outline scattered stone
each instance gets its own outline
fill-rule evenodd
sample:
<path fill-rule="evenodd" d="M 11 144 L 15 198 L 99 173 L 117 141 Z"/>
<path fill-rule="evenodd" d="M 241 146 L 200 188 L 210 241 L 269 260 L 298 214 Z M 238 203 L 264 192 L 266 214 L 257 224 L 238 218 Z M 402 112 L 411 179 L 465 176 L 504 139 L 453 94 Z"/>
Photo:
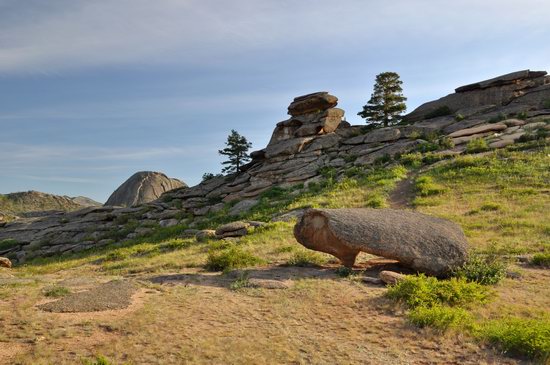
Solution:
<path fill-rule="evenodd" d="M 381 281 L 388 285 L 394 285 L 405 278 L 405 275 L 396 272 L 390 271 L 388 271 L 384 270 L 386 271 L 382 271 L 379 273 L 379 277 Z"/>
<path fill-rule="evenodd" d="M 195 237 L 198 242 L 203 242 L 209 239 L 217 238 L 216 237 L 216 231 L 214 230 L 200 230 L 202 231 L 198 231 L 195 235 Z"/>
<path fill-rule="evenodd" d="M 4 257 L 0 257 L 0 267 L 9 268 L 11 268 L 12 267 L 12 263 L 9 259 Z"/>
<path fill-rule="evenodd" d="M 248 233 L 248 229 L 251 225 L 249 223 L 240 221 L 236 221 L 223 225 L 219 227 L 215 230 L 215 234 L 217 238 L 238 237 L 244 236 Z"/>
<path fill-rule="evenodd" d="M 176 219 L 167 219 L 165 220 L 161 220 L 159 221 L 159 225 L 162 227 L 171 227 L 176 225 L 180 222 Z"/>
<path fill-rule="evenodd" d="M 352 267 L 359 252 L 365 252 L 383 257 L 397 260 L 403 265 L 415 270 L 435 275 L 443 275 L 466 262 L 467 252 L 467 243 L 462 228 L 453 222 L 419 213 L 403 210 L 358 208 L 360 209 L 311 209 L 306 211 L 294 229 L 295 238 L 307 248 L 331 254 L 338 258 L 346 267 Z"/>

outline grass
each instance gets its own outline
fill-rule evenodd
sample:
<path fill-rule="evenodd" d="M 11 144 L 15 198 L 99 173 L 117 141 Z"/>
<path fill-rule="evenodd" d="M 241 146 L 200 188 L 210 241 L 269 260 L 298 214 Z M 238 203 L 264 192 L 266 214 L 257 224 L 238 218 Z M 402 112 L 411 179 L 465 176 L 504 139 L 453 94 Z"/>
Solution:
<path fill-rule="evenodd" d="M 421 176 L 416 179 L 415 184 L 415 189 L 418 196 L 425 197 L 435 195 L 437 195 L 445 191 L 444 187 L 435 183 L 433 179 L 429 176 Z"/>
<path fill-rule="evenodd" d="M 57 298 L 65 296 L 71 293 L 70 289 L 62 286 L 52 286 L 54 287 L 46 288 L 44 292 L 44 296 L 53 298 Z"/>
<path fill-rule="evenodd" d="M 550 268 L 550 253 L 536 253 L 531 260 L 531 264 L 538 266 L 549 268 Z"/>
<path fill-rule="evenodd" d="M 453 307 L 438 305 L 427 307 L 420 306 L 408 311 L 407 318 L 410 323 L 421 328 L 426 327 L 430 327 L 440 331 L 445 331 L 449 329 L 459 329 L 467 327 L 472 324 L 472 317 L 471 313 L 464 309 L 459 307 Z"/>
<path fill-rule="evenodd" d="M 486 141 L 482 138 L 474 138 L 467 143 L 466 148 L 466 152 L 469 153 L 475 153 L 484 152 L 489 150 L 489 147 Z"/>
<path fill-rule="evenodd" d="M 474 255 L 461 267 L 454 271 L 454 275 L 461 278 L 484 285 L 492 285 L 496 284 L 505 278 L 507 265 L 496 257 Z"/>
<path fill-rule="evenodd" d="M 522 355 L 534 359 L 538 359 L 544 362 L 550 359 L 550 319 L 545 319 L 541 320 L 517 318 L 508 318 L 485 322 L 480 331 L 480 336 L 487 341 L 496 345 L 501 348 L 504 352 L 514 355 Z"/>
<path fill-rule="evenodd" d="M 209 252 L 205 268 L 211 271 L 225 271 L 257 265 L 262 263 L 265 261 L 258 257 L 244 250 L 238 246 L 233 246 L 226 249 L 218 250 L 213 250 Z"/>
<path fill-rule="evenodd" d="M 387 292 L 387 296 L 391 299 L 405 304 L 408 308 L 413 309 L 419 307 L 424 307 L 429 308 L 440 305 L 457 306 L 469 306 L 474 304 L 487 302 L 491 296 L 491 292 L 485 287 L 474 282 L 469 282 L 462 278 L 452 278 L 448 280 L 439 280 L 434 277 L 428 277 L 421 274 L 417 276 L 407 276 L 405 279 L 390 287 Z"/>
<path fill-rule="evenodd" d="M 327 262 L 327 257 L 320 253 L 310 250 L 300 249 L 299 251 L 295 252 L 291 258 L 286 262 L 287 265 L 292 266 L 304 267 L 319 266 Z"/>

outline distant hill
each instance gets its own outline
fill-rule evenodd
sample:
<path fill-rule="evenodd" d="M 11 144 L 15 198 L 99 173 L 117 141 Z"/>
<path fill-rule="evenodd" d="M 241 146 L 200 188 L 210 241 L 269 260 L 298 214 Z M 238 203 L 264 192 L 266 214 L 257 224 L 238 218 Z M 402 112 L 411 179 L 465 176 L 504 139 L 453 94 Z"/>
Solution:
<path fill-rule="evenodd" d="M 5 215 L 11 215 L 26 216 L 41 215 L 40 212 L 63 211 L 71 211 L 81 209 L 90 206 L 100 206 L 101 204 L 88 198 L 79 196 L 74 198 L 33 191 L 6 194 L 0 194 L 0 211 Z"/>

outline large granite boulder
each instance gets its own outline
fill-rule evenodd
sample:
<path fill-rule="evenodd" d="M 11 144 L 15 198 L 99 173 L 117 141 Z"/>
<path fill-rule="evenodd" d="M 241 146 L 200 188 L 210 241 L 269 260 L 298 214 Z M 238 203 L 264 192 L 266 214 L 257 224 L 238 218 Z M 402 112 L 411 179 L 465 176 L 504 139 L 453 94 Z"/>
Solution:
<path fill-rule="evenodd" d="M 288 114 L 292 116 L 297 116 L 319 111 L 328 109 L 333 107 L 337 105 L 338 98 L 332 95 L 327 92 L 317 92 L 315 93 L 309 94 L 301 96 L 294 98 L 293 102 L 289 105 L 288 110 Z"/>
<path fill-rule="evenodd" d="M 397 260 L 403 265 L 420 272 L 436 275 L 445 275 L 452 269 L 463 264 L 467 257 L 467 243 L 462 229 L 455 223 L 442 219 L 414 212 L 401 210 L 361 208 L 357 209 L 311 209 L 306 211 L 294 229 L 295 238 L 307 248 L 331 254 L 341 260 L 343 264 L 352 267 L 359 252 L 364 252 Z"/>
<path fill-rule="evenodd" d="M 165 174 L 157 172 L 143 171 L 134 174 L 118 188 L 114 191 L 105 204 L 107 206 L 120 206 L 129 207 L 151 202 L 159 198 L 164 193 L 171 190 L 188 186 L 180 180 L 167 177 Z"/>

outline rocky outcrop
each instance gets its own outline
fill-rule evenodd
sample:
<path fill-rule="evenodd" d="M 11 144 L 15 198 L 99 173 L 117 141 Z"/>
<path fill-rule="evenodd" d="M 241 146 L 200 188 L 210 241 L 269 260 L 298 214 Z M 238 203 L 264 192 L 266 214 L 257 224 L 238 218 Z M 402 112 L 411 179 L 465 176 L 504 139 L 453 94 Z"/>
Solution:
<path fill-rule="evenodd" d="M 7 240 L 8 244 L 0 244 L 0 254 L 18 264 L 36 256 L 48 256 L 76 252 L 147 235 L 160 226 L 185 225 L 188 229 L 185 237 L 192 238 L 199 232 L 193 228 L 203 228 L 206 217 L 217 212 L 238 217 L 262 202 L 262 196 L 274 188 L 307 187 L 322 182 L 328 172 L 336 180 L 345 178 L 350 170 L 364 169 L 376 164 L 392 164 L 392 159 L 406 153 L 433 148 L 434 137 L 454 141 L 456 146 L 447 145 L 434 153 L 443 156 L 453 156 L 465 153 L 470 140 L 482 138 L 490 148 L 501 148 L 520 141 L 536 138 L 545 138 L 550 128 L 550 92 L 545 83 L 548 78 L 540 73 L 522 71 L 459 89 L 454 97 L 461 113 L 425 119 L 425 114 L 437 106 L 445 105 L 437 101 L 422 106 L 409 115 L 409 119 L 418 120 L 412 124 L 369 130 L 362 126 L 351 126 L 342 120 L 344 112 L 337 108 L 337 98 L 324 91 L 295 98 L 289 106 L 289 119 L 278 123 L 266 148 L 252 153 L 252 160 L 240 173 L 226 176 L 216 176 L 190 188 L 181 187 L 162 193 L 155 189 L 156 200 L 133 207 L 123 208 L 110 206 L 92 207 L 69 213 L 61 212 L 47 216 L 0 221 L 0 242 Z M 503 102 L 487 104 L 476 93 L 486 93 L 502 100 L 510 88 L 519 88 L 512 101 L 505 106 Z M 294 212 L 275 212 L 271 218 L 274 222 L 300 219 L 305 207 L 299 207 Z M 242 227 L 219 234 L 219 238 L 230 235 L 246 234 Z M 200 239 L 212 238 L 212 231 L 205 237 Z M 127 204 L 134 205 L 134 200 L 128 199 Z M 110 204 L 122 204 L 117 201 L 109 201 Z M 142 190 L 139 184 L 133 191 Z"/>
<path fill-rule="evenodd" d="M 7 215 L 7 214 L 11 214 L 19 216 L 36 216 L 58 212 L 74 211 L 75 210 L 82 209 L 84 206 L 75 201 L 71 198 L 65 196 L 61 196 L 34 191 L 28 191 L 0 195 L 0 211 Z"/>
<path fill-rule="evenodd" d="M 418 271 L 436 275 L 443 275 L 464 263 L 467 257 L 467 242 L 461 228 L 453 222 L 410 211 L 386 209 L 312 209 L 307 211 L 294 228 L 295 239 L 307 248 L 331 254 L 340 259 L 345 266 L 352 267 L 359 252 L 365 252 L 391 259 L 397 260 L 403 265 Z"/>
<path fill-rule="evenodd" d="M 455 93 L 434 101 L 421 105 L 406 117 L 409 122 L 416 122 L 425 119 L 433 112 L 441 108 L 447 107 L 452 114 L 458 113 L 467 116 L 478 113 L 480 108 L 505 109 L 508 113 L 543 107 L 550 94 L 550 78 L 545 71 L 537 71 L 524 70 L 456 88 Z"/>
<path fill-rule="evenodd" d="M 0 267 L 9 268 L 13 267 L 11 261 L 7 258 L 3 257 L 0 257 Z"/>
<path fill-rule="evenodd" d="M 168 177 L 164 174 L 157 172 L 144 171 L 138 172 L 133 175 L 114 191 L 105 204 L 108 206 L 115 206 L 130 207 L 151 202 L 159 198 L 164 193 L 168 191 L 187 186 L 182 181 Z"/>

